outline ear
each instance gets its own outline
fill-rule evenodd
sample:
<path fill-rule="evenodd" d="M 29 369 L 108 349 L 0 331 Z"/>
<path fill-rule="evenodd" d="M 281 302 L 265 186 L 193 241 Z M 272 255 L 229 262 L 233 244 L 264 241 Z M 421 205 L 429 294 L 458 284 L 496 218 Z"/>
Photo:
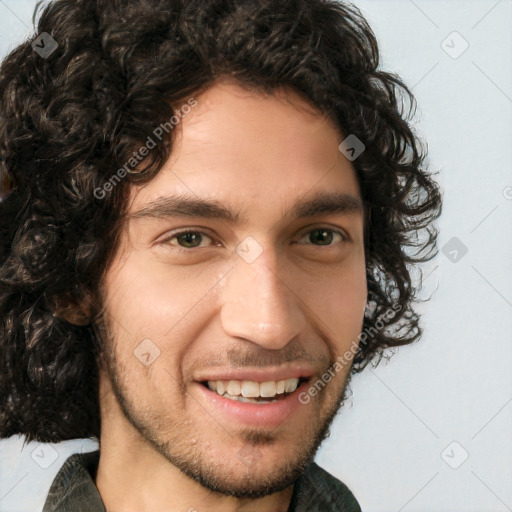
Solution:
<path fill-rule="evenodd" d="M 88 299 L 84 299 L 79 305 L 74 298 L 68 297 L 58 297 L 53 299 L 53 304 L 51 308 L 55 317 L 77 326 L 85 326 L 90 324 L 93 318 L 92 305 L 91 301 Z"/>
<path fill-rule="evenodd" d="M 0 201 L 7 198 L 7 197 L 12 191 L 14 187 L 14 181 L 4 160 L 0 156 Z"/>

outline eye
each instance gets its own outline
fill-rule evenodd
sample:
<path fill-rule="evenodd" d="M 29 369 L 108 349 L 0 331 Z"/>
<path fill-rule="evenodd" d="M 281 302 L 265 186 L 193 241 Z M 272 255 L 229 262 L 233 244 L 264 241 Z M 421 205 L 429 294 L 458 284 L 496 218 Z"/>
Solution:
<path fill-rule="evenodd" d="M 348 237 L 341 231 L 325 227 L 320 227 L 309 231 L 303 236 L 301 240 L 307 237 L 310 242 L 313 242 L 313 245 L 326 246 L 330 246 L 334 244 L 332 243 L 336 236 L 338 236 L 341 242 L 348 241 Z M 315 241 L 320 242 L 315 244 Z"/>
<path fill-rule="evenodd" d="M 188 229 L 172 233 L 160 243 L 166 245 L 170 245 L 185 250 L 211 246 L 223 246 L 220 242 L 216 241 L 210 236 L 204 232 L 198 230 Z M 299 241 L 306 239 L 306 244 L 309 245 L 325 246 L 329 247 L 335 245 L 336 237 L 340 243 L 348 241 L 348 236 L 341 231 L 325 227 L 318 227 L 303 234 Z"/>
<path fill-rule="evenodd" d="M 186 249 L 193 249 L 201 246 L 201 242 L 205 240 L 211 242 L 214 240 L 205 233 L 200 231 L 188 230 L 172 233 L 169 237 L 162 241 L 163 244 L 167 244 L 180 247 Z M 220 245 L 217 242 L 216 245 Z"/>

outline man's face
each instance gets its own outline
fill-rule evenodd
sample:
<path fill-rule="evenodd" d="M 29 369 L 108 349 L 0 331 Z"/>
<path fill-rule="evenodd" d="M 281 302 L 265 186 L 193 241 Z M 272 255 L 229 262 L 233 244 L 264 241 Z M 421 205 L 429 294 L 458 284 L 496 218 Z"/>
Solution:
<path fill-rule="evenodd" d="M 347 351 L 360 333 L 367 293 L 364 256 L 362 204 L 355 170 L 337 148 L 343 137 L 333 125 L 291 91 L 267 98 L 222 81 L 197 98 L 198 104 L 180 123 L 171 158 L 150 183 L 130 189 L 129 220 L 121 234 L 120 247 L 104 281 L 105 325 L 107 329 L 106 372 L 101 374 L 102 398 L 102 448 L 106 438 L 167 461 L 208 488 L 239 497 L 264 495 L 289 487 L 313 457 L 342 402 L 351 364 L 347 364 L 326 384 L 322 379 L 336 358 Z M 196 201 L 214 201 L 234 217 L 212 215 L 211 209 L 178 206 L 170 200 L 178 195 Z M 297 397 L 316 383 L 319 390 L 306 404 Z M 220 396 L 223 387 L 235 397 L 241 392 L 250 397 L 240 400 Z M 307 206 L 305 202 L 328 193 L 332 199 Z M 253 394 L 273 395 L 257 402 Z M 300 379 L 297 391 L 293 379 Z"/>

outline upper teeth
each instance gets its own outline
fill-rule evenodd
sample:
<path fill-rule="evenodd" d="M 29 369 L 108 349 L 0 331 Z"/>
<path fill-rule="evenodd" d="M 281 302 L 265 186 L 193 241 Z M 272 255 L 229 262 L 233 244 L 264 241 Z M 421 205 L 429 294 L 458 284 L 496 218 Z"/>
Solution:
<path fill-rule="evenodd" d="M 285 380 L 275 381 L 267 381 L 259 383 L 255 381 L 247 381 L 233 380 L 225 381 L 221 380 L 213 381 L 208 381 L 208 387 L 222 396 L 226 392 L 232 396 L 255 397 L 273 397 L 277 394 L 290 393 L 296 390 L 299 382 L 299 378 L 290 378 Z"/>

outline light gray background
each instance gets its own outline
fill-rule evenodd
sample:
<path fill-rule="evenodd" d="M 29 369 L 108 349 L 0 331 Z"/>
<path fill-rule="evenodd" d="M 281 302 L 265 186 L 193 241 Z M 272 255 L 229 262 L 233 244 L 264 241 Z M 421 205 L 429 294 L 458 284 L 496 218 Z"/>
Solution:
<path fill-rule="evenodd" d="M 352 379 L 353 398 L 343 407 L 317 457 L 317 462 L 351 487 L 365 512 L 439 511 L 492 512 L 512 510 L 512 344 L 512 271 L 512 164 L 512 2 L 508 0 L 355 0 L 377 35 L 382 55 L 382 66 L 401 75 L 417 97 L 419 107 L 416 124 L 417 133 L 428 142 L 430 170 L 438 170 L 444 193 L 444 212 L 439 224 L 441 229 L 440 246 L 446 250 L 425 268 L 425 296 L 435 292 L 431 302 L 421 305 L 425 334 L 420 342 L 400 349 L 396 356 Z M 16 437 L 0 442 L 0 511 L 40 511 L 52 479 L 71 452 L 93 450 L 97 445 L 86 439 L 51 445 L 30 444 L 22 451 L 22 439 Z M 0 54 L 4 55 L 31 32 L 31 18 L 35 0 L 0 0 Z M 463 244 L 469 249 L 465 255 L 451 244 Z"/>

